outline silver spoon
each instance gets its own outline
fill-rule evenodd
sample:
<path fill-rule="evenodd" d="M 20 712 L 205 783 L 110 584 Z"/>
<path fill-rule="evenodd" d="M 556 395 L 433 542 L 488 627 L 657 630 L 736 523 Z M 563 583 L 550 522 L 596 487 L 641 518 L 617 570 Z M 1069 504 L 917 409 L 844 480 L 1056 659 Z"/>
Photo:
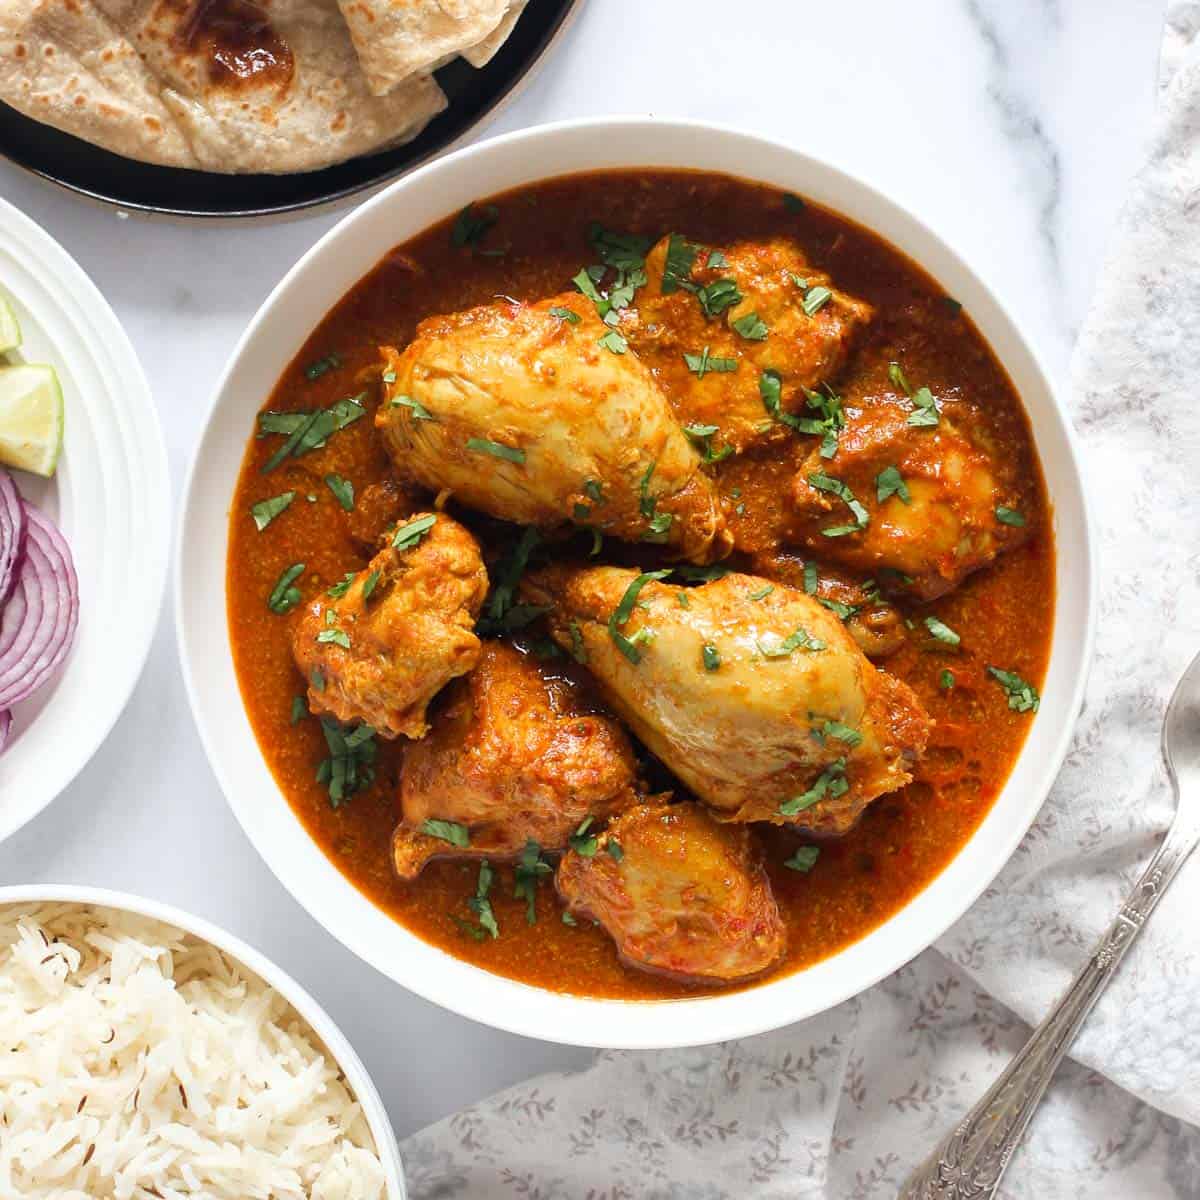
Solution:
<path fill-rule="evenodd" d="M 1003 1172 L 1036 1110 L 1060 1062 L 1133 941 L 1187 857 L 1200 841 L 1200 654 L 1183 675 L 1166 710 L 1161 747 L 1178 805 L 1172 826 L 1123 907 L 1068 990 L 985 1095 L 912 1175 L 900 1193 L 900 1200 L 984 1200 L 995 1195 Z"/>

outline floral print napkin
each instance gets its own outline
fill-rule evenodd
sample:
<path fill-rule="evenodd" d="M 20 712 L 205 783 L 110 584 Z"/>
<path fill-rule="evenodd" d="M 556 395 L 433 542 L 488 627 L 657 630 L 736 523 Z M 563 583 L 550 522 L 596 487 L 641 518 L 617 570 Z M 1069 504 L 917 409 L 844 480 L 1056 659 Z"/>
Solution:
<path fill-rule="evenodd" d="M 1074 364 L 1072 411 L 1082 441 L 1101 547 L 1101 614 L 1095 663 L 1074 746 L 1049 800 L 1011 864 L 964 918 L 932 949 L 877 987 L 823 1016 L 768 1035 L 715 1047 L 653 1053 L 604 1052 L 582 1073 L 533 1079 L 411 1137 L 403 1147 L 413 1200 L 449 1197 L 548 1200 L 891 1198 L 911 1170 L 985 1089 L 1066 985 L 1170 823 L 1171 801 L 1157 747 L 1162 711 L 1175 682 L 1200 644 L 1200 0 L 1176 0 L 1168 13 L 1160 113 L 1147 162 L 1134 183 Z M 1105 1199 L 1200 1198 L 1200 858 L 1185 867 L 1064 1064 L 1003 1184 L 1002 1196 Z"/>

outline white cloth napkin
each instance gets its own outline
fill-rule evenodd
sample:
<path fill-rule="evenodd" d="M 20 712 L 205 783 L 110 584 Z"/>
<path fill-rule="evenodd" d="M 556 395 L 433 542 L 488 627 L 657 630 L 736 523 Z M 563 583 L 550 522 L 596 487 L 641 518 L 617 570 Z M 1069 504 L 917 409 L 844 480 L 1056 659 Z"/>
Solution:
<path fill-rule="evenodd" d="M 1148 161 L 1136 180 L 1074 362 L 1073 415 L 1081 435 L 1101 545 L 1101 617 L 1095 664 L 1074 747 L 1042 813 L 1011 863 L 975 907 L 938 944 L 885 982 L 825 1015 L 769 1035 L 696 1051 L 602 1053 L 582 1073 L 533 1079 L 411 1137 L 403 1147 L 413 1200 L 449 1197 L 593 1198 L 890 1198 L 913 1167 L 985 1089 L 1068 982 L 1170 823 L 1171 800 L 1157 750 L 1161 714 L 1176 680 L 1200 644 L 1200 0 L 1185 0 L 1169 11 L 1160 111 Z M 1003 1196 L 1128 1200 L 1200 1195 L 1200 864 L 1186 866 L 1074 1047 L 1006 1178 Z"/>

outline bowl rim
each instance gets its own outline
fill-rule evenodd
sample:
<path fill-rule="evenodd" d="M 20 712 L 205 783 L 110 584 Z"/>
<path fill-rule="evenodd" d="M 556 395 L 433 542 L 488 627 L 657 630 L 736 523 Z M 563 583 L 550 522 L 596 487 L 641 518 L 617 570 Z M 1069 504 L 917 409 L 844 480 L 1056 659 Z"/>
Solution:
<path fill-rule="evenodd" d="M 118 890 L 73 884 L 42 883 L 0 886 L 0 906 L 46 903 L 62 903 L 113 908 L 160 921 L 179 928 L 232 957 L 278 992 L 311 1026 L 349 1082 L 354 1097 L 358 1100 L 376 1143 L 377 1152 L 385 1173 L 390 1200 L 407 1200 L 404 1172 L 395 1135 L 380 1095 L 360 1057 L 328 1013 L 306 989 L 267 956 L 220 926 L 169 903 Z"/>
<path fill-rule="evenodd" d="M 322 236 L 272 289 L 238 341 L 217 381 L 185 485 L 175 552 L 175 617 L 182 675 L 206 755 L 244 832 L 279 880 L 326 931 L 390 979 L 446 1009 L 501 1030 L 552 1042 L 602 1048 L 652 1049 L 710 1044 L 765 1032 L 824 1012 L 871 987 L 928 948 L 969 909 L 1005 866 L 1036 817 L 1065 758 L 1083 700 L 1093 649 L 1097 607 L 1096 534 L 1075 431 L 1034 343 L 985 278 L 955 246 L 906 207 L 832 159 L 733 126 L 698 120 L 604 115 L 538 125 L 482 141 L 419 168 L 367 201 Z M 285 854 L 255 836 L 252 811 L 237 780 L 228 777 L 219 751 L 220 721 L 209 724 L 194 667 L 203 649 L 192 644 L 184 579 L 191 548 L 188 529 L 204 499 L 197 481 L 223 399 L 235 385 L 238 368 L 264 324 L 342 240 L 403 199 L 476 160 L 477 164 L 566 138 L 618 139 L 648 136 L 665 149 L 653 162 L 668 167 L 679 146 L 733 146 L 741 168 L 694 167 L 698 171 L 784 186 L 759 167 L 759 156 L 786 158 L 796 176 L 812 171 L 881 214 L 870 224 L 833 202 L 817 201 L 870 228 L 937 280 L 943 275 L 878 224 L 897 225 L 935 251 L 944 269 L 960 277 L 981 301 L 969 309 L 973 318 L 984 307 L 990 323 L 1013 344 L 1042 398 L 1040 414 L 1031 410 L 1025 388 L 1021 394 L 1029 419 L 1046 421 L 1061 453 L 1062 495 L 1075 509 L 1076 600 L 1071 631 L 1062 629 L 1064 539 L 1056 537 L 1056 617 L 1047 682 L 1061 653 L 1075 659 L 1064 693 L 1041 720 L 1059 723 L 1019 801 L 1004 802 L 1031 752 L 1032 725 L 1000 793 L 967 842 L 921 891 L 864 937 L 813 965 L 742 990 L 668 1001 L 628 1002 L 546 991 L 468 964 L 417 937 L 362 895 L 331 863 L 329 867 L 355 899 L 406 935 L 404 961 L 392 961 L 356 924 L 334 919 L 312 901 L 308 877 L 288 865 Z M 564 167 L 537 153 L 522 182 L 499 184 L 491 190 L 498 194 L 535 182 L 593 170 L 620 169 L 612 164 Z M 803 988 L 816 972 L 834 977 L 814 1004 Z M 462 205 L 464 193 L 443 193 L 443 217 Z M 1007 372 L 1013 368 L 978 321 L 981 333 Z M 986 865 L 968 877 L 968 851 L 986 858 Z M 1016 807 L 1009 824 L 993 827 L 1001 807 Z M 630 153 L 626 167 L 652 165 Z M 291 358 L 280 353 L 276 379 Z M 278 802 L 292 811 L 271 777 Z M 1045 446 L 1035 441 L 1045 472 Z M 374 262 L 391 246 L 378 246 Z"/>

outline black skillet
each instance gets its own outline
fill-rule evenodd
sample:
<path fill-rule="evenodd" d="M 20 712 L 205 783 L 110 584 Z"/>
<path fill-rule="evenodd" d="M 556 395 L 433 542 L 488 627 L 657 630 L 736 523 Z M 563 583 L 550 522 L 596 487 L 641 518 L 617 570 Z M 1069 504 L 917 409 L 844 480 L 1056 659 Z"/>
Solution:
<path fill-rule="evenodd" d="M 448 106 L 413 142 L 313 172 L 287 175 L 226 175 L 150 165 L 124 158 L 35 121 L 0 103 L 0 154 L 34 174 L 77 193 L 130 211 L 169 216 L 213 218 L 278 216 L 335 203 L 388 182 L 454 144 L 513 92 L 542 57 L 582 0 L 530 0 L 510 36 L 489 64 L 478 70 L 459 57 L 434 73 L 448 100 Z"/>

